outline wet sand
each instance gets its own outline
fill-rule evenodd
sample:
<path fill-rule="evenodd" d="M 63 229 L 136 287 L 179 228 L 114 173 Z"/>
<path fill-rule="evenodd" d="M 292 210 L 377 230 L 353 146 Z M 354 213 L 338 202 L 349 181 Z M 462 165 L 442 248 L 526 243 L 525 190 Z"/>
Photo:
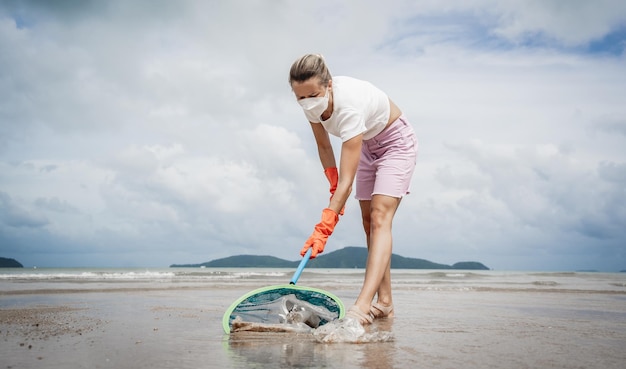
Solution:
<path fill-rule="evenodd" d="M 393 342 L 362 344 L 318 344 L 310 334 L 268 333 L 245 332 L 229 335 L 222 333 L 221 322 L 222 314 L 234 300 L 251 289 L 245 287 L 227 288 L 211 286 L 179 287 L 169 285 L 164 288 L 137 288 L 75 289 L 61 292 L 50 290 L 0 292 L 0 368 L 288 368 L 295 367 L 318 368 L 601 368 L 625 368 L 626 361 L 626 293 L 545 290 L 503 291 L 432 291 L 397 289 L 395 294 L 396 318 L 377 321 L 372 328 L 392 332 L 395 338 Z M 349 307 L 356 297 L 356 290 L 333 290 Z"/>

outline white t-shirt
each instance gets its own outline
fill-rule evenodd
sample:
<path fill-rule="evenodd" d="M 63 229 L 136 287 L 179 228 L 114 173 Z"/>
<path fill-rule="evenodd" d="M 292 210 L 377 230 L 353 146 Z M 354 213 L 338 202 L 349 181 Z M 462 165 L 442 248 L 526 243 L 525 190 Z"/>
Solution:
<path fill-rule="evenodd" d="M 364 140 L 371 139 L 383 130 L 387 125 L 390 114 L 390 104 L 388 96 L 382 91 L 369 82 L 345 76 L 332 77 L 333 111 L 331 116 L 328 120 L 320 122 L 330 134 L 338 137 L 344 142 L 362 133 Z"/>

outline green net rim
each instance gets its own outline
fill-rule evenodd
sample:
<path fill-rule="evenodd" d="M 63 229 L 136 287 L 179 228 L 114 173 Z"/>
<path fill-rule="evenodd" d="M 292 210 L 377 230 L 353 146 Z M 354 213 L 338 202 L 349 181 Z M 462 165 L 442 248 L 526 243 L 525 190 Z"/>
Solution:
<path fill-rule="evenodd" d="M 264 287 L 251 291 L 247 293 L 235 301 L 226 311 L 222 320 L 223 329 L 226 334 L 230 334 L 230 318 L 232 313 L 239 304 L 251 296 L 257 294 L 277 289 L 289 289 L 303 291 L 309 291 L 319 293 L 327 296 L 335 302 L 339 309 L 339 318 L 343 318 L 345 315 L 345 307 L 342 301 L 334 294 L 317 288 L 287 284 L 285 285 L 276 285 Z"/>

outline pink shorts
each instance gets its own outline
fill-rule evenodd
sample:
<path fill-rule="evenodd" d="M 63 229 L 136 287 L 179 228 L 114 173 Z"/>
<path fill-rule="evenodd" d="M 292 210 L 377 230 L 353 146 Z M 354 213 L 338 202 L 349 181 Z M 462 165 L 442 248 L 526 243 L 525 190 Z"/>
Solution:
<path fill-rule="evenodd" d="M 371 139 L 363 141 L 361 155 L 356 177 L 356 200 L 371 200 L 373 195 L 378 194 L 401 198 L 408 193 L 416 163 L 418 147 L 417 138 L 412 127 L 405 117 L 401 116 L 379 134 Z"/>

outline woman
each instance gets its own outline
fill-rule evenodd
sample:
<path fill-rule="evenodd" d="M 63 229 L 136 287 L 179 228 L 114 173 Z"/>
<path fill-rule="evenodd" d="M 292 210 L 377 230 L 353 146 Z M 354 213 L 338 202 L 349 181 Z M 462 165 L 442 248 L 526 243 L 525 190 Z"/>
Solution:
<path fill-rule="evenodd" d="M 380 90 L 368 82 L 348 77 L 332 77 L 321 55 L 307 54 L 295 61 L 291 67 L 289 81 L 295 95 L 311 125 L 318 149 L 320 160 L 330 184 L 331 199 L 328 207 L 323 210 L 321 222 L 315 226 L 314 231 L 301 250 L 302 257 L 312 247 L 311 258 L 315 258 L 321 252 L 339 220 L 356 176 L 356 197 L 359 201 L 368 249 L 368 256 L 364 282 L 354 306 L 349 309 L 347 316 L 357 319 L 362 325 L 372 323 L 374 318 L 393 317 L 393 306 L 390 269 L 392 250 L 392 220 L 403 196 L 409 193 L 410 182 L 415 166 L 417 154 L 417 141 L 414 131 L 398 107 Z M 339 167 L 338 172 L 329 133 L 342 139 Z M 377 302 L 372 301 L 377 294 Z"/>

